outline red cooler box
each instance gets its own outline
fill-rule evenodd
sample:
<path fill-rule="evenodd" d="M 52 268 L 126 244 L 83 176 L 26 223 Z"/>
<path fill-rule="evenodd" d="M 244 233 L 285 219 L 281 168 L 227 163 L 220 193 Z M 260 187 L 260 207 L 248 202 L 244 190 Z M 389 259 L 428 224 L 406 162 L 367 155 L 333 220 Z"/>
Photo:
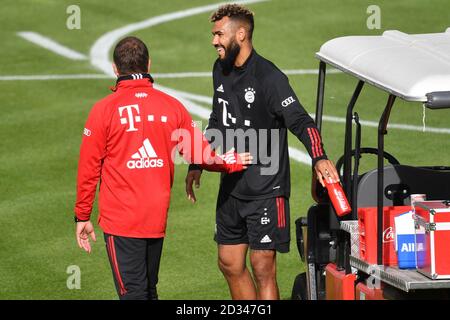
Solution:
<path fill-rule="evenodd" d="M 450 279 L 450 200 L 443 200 L 441 201 L 425 201 L 415 203 L 415 207 L 416 243 L 415 245 L 416 249 L 417 267 L 419 272 L 433 279 Z"/>
<path fill-rule="evenodd" d="M 359 248 L 360 258 L 370 264 L 377 264 L 377 208 L 375 207 L 358 208 L 358 222 L 360 246 Z M 383 208 L 383 265 L 394 266 L 398 264 L 397 255 L 395 249 L 395 242 L 394 219 L 397 216 L 410 211 L 412 206 L 391 206 Z"/>
<path fill-rule="evenodd" d="M 383 292 L 382 288 L 371 288 L 364 283 L 365 282 L 361 282 L 357 284 L 355 291 L 355 300 L 385 300 L 384 295 L 383 297 Z"/>
<path fill-rule="evenodd" d="M 334 263 L 330 263 L 325 267 L 326 273 L 326 300 L 354 300 L 355 294 L 355 287 L 356 275 L 351 273 L 349 274 L 345 274 L 345 271 L 339 271 Z"/>

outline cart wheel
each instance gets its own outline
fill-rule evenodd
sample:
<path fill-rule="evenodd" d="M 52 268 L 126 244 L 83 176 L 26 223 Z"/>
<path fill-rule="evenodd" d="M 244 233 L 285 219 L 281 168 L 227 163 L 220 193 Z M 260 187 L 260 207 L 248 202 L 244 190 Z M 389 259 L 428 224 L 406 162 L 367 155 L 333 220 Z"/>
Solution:
<path fill-rule="evenodd" d="M 297 275 L 295 279 L 292 291 L 291 299 L 294 300 L 307 300 L 307 283 L 306 274 L 305 272 Z"/>

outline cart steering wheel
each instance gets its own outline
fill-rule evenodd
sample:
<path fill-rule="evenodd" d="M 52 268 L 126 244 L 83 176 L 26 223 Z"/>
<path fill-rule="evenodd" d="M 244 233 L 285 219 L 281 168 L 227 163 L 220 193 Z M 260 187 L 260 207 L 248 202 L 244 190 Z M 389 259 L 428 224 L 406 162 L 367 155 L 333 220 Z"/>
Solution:
<path fill-rule="evenodd" d="M 371 154 L 378 155 L 379 153 L 378 149 L 370 147 L 364 147 L 360 149 L 360 156 L 363 154 Z M 385 151 L 384 152 L 383 156 L 390 164 L 395 165 L 399 165 L 400 163 L 394 156 L 389 153 Z M 339 174 L 340 175 L 341 168 L 343 164 L 344 159 L 344 155 L 343 155 L 337 160 L 336 165 L 336 169 Z M 355 157 L 355 150 L 351 150 L 351 157 Z"/>

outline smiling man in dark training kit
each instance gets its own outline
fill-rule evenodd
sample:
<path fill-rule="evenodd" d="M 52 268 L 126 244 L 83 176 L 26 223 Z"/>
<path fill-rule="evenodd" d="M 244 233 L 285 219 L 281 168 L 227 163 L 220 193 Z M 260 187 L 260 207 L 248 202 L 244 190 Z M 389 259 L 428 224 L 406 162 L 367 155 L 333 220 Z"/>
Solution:
<path fill-rule="evenodd" d="M 219 56 L 213 67 L 213 108 L 205 134 L 216 148 L 224 150 L 235 147 L 238 152 L 251 150 L 257 161 L 243 173 L 222 174 L 216 210 L 216 227 L 215 240 L 218 245 L 219 267 L 227 281 L 232 299 L 280 299 L 276 278 L 276 252 L 284 253 L 289 251 L 290 237 L 289 199 L 290 193 L 290 170 L 287 135 L 287 128 L 305 145 L 312 159 L 312 165 L 322 186 L 325 178 L 329 181 L 338 181 L 339 177 L 332 162 L 327 159 L 319 132 L 312 119 L 303 108 L 285 76 L 275 65 L 258 54 L 252 44 L 254 21 L 253 13 L 242 6 L 233 4 L 220 7 L 211 17 L 213 38 L 212 43 Z M 186 181 L 186 191 L 189 198 L 195 203 L 194 184 L 199 187 L 201 171 L 197 166 L 190 166 Z M 246 257 L 249 246 L 253 278 L 246 266 Z M 225 138 L 218 140 L 218 132 Z"/>

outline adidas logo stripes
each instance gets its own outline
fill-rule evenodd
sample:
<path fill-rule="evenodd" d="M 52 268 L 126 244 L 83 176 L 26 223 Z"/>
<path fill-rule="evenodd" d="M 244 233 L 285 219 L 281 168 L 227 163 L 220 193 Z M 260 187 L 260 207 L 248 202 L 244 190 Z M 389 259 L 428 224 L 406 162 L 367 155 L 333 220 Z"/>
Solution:
<path fill-rule="evenodd" d="M 266 235 L 261 239 L 260 243 L 268 243 L 272 242 L 271 238 L 267 235 Z"/>
<path fill-rule="evenodd" d="M 133 79 L 133 80 L 142 79 L 143 79 L 143 75 L 141 74 L 131 74 L 131 75 Z"/>
<path fill-rule="evenodd" d="M 156 153 L 153 148 L 148 138 L 144 140 L 143 145 L 143 146 L 139 148 L 139 151 L 132 155 L 132 159 L 149 158 L 153 158 L 157 157 Z"/>
<path fill-rule="evenodd" d="M 163 167 L 164 163 L 162 159 L 158 159 L 155 151 L 148 138 L 144 140 L 143 145 L 139 148 L 137 152 L 132 155 L 131 158 L 136 160 L 129 160 L 127 163 L 127 167 L 130 169 L 139 169 L 152 168 L 159 167 L 157 168 Z"/>

